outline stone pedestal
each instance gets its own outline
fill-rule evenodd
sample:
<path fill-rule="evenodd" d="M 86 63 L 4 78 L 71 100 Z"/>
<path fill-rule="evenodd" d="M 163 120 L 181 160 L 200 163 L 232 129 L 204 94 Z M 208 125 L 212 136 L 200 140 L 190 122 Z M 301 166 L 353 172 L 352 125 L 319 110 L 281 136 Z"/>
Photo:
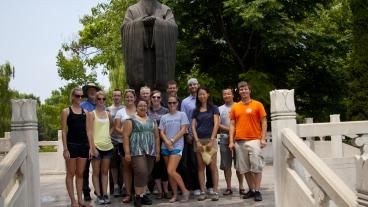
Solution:
<path fill-rule="evenodd" d="M 284 128 L 289 128 L 295 132 L 297 131 L 296 115 L 295 111 L 294 96 L 294 90 L 274 90 L 270 92 L 271 102 L 271 120 L 273 143 L 273 148 L 274 158 L 273 163 L 275 183 L 275 206 L 280 207 L 287 206 L 287 200 L 285 190 L 285 185 L 286 181 L 284 180 L 286 172 L 287 164 L 286 160 L 287 158 L 287 153 L 285 149 L 282 144 L 281 135 L 281 130 Z"/>
<path fill-rule="evenodd" d="M 24 142 L 26 145 L 26 149 L 27 153 L 26 160 L 25 179 L 26 185 L 26 196 L 25 200 L 26 200 L 29 207 L 40 207 L 40 181 L 39 166 L 38 149 L 39 151 L 38 142 L 38 123 L 36 111 L 36 100 L 21 99 L 23 100 L 11 100 L 12 108 L 11 131 L 11 141 L 12 145 L 19 142 Z"/>
<path fill-rule="evenodd" d="M 331 151 L 332 157 L 337 158 L 342 158 L 343 156 L 342 135 L 337 135 L 335 136 L 331 136 Z M 338 114 L 332 114 L 334 115 L 330 115 L 330 121 L 331 123 L 335 123 L 340 122 L 340 115 Z"/>

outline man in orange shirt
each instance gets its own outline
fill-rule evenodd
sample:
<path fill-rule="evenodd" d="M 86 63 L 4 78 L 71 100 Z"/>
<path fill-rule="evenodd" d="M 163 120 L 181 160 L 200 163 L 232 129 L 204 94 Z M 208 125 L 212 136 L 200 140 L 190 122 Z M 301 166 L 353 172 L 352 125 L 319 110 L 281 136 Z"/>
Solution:
<path fill-rule="evenodd" d="M 254 201 L 262 201 L 262 196 L 260 192 L 260 187 L 262 175 L 262 171 L 265 164 L 261 151 L 262 148 L 266 146 L 266 142 L 265 139 L 267 131 L 267 124 L 266 113 L 262 103 L 250 98 L 251 90 L 250 85 L 243 81 L 238 83 L 239 94 L 241 97 L 241 101 L 233 105 L 233 106 L 230 112 L 230 117 L 229 148 L 234 149 L 235 147 L 236 159 L 236 169 L 240 174 L 244 174 L 250 190 L 242 197 L 246 199 L 254 197 Z"/>

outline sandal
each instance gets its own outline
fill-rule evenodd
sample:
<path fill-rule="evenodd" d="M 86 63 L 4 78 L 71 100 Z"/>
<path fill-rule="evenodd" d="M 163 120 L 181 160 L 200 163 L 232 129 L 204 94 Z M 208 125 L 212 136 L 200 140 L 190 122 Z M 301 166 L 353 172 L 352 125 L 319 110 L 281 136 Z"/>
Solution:
<path fill-rule="evenodd" d="M 169 203 L 173 203 L 177 201 L 177 198 L 176 197 L 172 197 L 169 201 Z"/>
<path fill-rule="evenodd" d="M 79 206 L 80 207 L 90 207 L 90 205 L 89 204 L 79 203 L 78 202 Z"/>
<path fill-rule="evenodd" d="M 239 189 L 239 194 L 241 195 L 245 195 L 246 194 L 245 189 Z"/>
<path fill-rule="evenodd" d="M 230 189 L 226 189 L 223 193 L 224 196 L 232 195 L 233 193 L 234 192 Z"/>
<path fill-rule="evenodd" d="M 129 203 L 133 200 L 132 199 L 131 195 L 128 195 L 124 197 L 122 201 L 124 203 Z"/>
<path fill-rule="evenodd" d="M 163 193 L 158 193 L 155 198 L 158 199 L 162 199 L 164 197 Z"/>

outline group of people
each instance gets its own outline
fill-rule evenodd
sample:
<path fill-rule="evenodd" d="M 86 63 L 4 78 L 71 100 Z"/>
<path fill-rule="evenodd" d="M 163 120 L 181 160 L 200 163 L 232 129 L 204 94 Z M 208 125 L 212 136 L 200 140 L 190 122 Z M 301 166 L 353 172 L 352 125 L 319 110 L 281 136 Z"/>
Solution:
<path fill-rule="evenodd" d="M 155 90 L 151 91 L 149 87 L 143 86 L 137 95 L 134 89 L 127 89 L 123 91 L 116 89 L 112 92 L 112 106 L 106 107 L 106 95 L 99 87 L 93 84 L 88 84 L 82 88 L 74 88 L 70 94 L 71 105 L 63 110 L 61 114 L 62 137 L 67 170 L 66 179 L 66 186 L 71 202 L 71 206 L 88 206 L 83 202 L 91 200 L 89 181 L 89 169 L 92 162 L 92 181 L 96 198 L 95 203 L 100 205 L 112 203 L 107 193 L 110 172 L 110 192 L 116 197 L 124 192 L 123 203 L 134 202 L 134 206 L 151 205 L 152 201 L 148 193 L 156 189 L 156 199 L 164 198 L 173 203 L 177 201 L 185 202 L 189 200 L 191 193 L 200 201 L 207 199 L 214 201 L 219 200 L 219 175 L 217 163 L 217 150 L 221 156 L 220 169 L 224 171 L 227 186 L 222 195 L 227 196 L 233 194 L 231 183 L 232 163 L 235 163 L 236 174 L 239 182 L 239 194 L 245 199 L 252 198 L 256 201 L 262 201 L 260 187 L 264 162 L 261 151 L 266 144 L 265 139 L 267 128 L 266 112 L 262 104 L 255 100 L 251 99 L 251 87 L 247 82 L 241 82 L 237 85 L 241 99 L 238 103 L 234 102 L 234 91 L 230 88 L 225 88 L 222 92 L 224 104 L 218 107 L 212 103 L 210 92 L 207 88 L 199 85 L 197 79 L 191 78 L 187 83 L 190 95 L 181 101 L 177 94 L 178 89 L 176 81 L 168 81 L 166 93 Z M 249 189 L 246 193 L 243 183 L 244 177 L 247 182 Z M 75 199 L 73 181 L 75 176 L 77 199 Z M 87 97 L 87 100 L 82 102 L 82 97 Z M 124 105 L 120 104 L 123 98 Z M 178 187 L 181 194 L 179 198 Z"/>

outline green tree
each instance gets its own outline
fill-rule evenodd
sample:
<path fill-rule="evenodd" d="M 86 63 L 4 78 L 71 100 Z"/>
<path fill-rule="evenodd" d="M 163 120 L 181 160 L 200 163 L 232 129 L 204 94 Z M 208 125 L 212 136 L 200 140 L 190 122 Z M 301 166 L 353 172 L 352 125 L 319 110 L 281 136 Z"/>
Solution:
<path fill-rule="evenodd" d="M 136 1 L 132 0 L 123 1 L 117 0 L 112 0 L 108 2 L 99 4 L 91 10 L 92 15 L 86 15 L 79 20 L 83 26 L 83 29 L 79 31 L 78 39 L 72 41 L 68 43 L 63 44 L 57 56 L 58 60 L 57 64 L 59 68 L 59 76 L 64 79 L 72 81 L 81 85 L 87 82 L 95 82 L 96 73 L 95 69 L 101 67 L 104 75 L 109 73 L 109 78 L 112 88 L 124 88 L 125 86 L 124 69 L 121 42 L 120 29 L 127 7 Z"/>
<path fill-rule="evenodd" d="M 348 110 L 348 116 L 355 120 L 364 120 L 368 118 L 368 49 L 368 2 L 364 0 L 350 0 L 350 5 L 353 15 L 352 19 L 353 27 L 353 49 L 350 58 L 350 65 L 349 69 L 350 79 L 349 87 L 350 91 L 349 99 L 347 100 Z"/>
<path fill-rule="evenodd" d="M 0 137 L 4 137 L 4 132 L 6 132 L 10 131 L 11 110 L 11 106 L 10 101 L 11 97 L 11 93 L 9 89 L 9 83 L 14 73 L 14 67 L 12 67 L 7 61 L 7 63 L 0 65 L 0 92 L 1 96 L 0 103 L 0 115 L 1 113 L 0 120 Z"/>

